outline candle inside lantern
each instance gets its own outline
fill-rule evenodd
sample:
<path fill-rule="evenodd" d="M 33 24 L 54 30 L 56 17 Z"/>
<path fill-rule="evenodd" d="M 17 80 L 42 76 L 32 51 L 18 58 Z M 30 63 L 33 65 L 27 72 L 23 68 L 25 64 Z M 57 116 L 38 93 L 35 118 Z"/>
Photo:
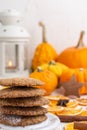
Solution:
<path fill-rule="evenodd" d="M 16 66 L 14 66 L 13 62 L 10 60 L 9 60 L 6 67 L 6 71 L 9 72 L 7 71 L 11 72 L 16 71 Z"/>
<path fill-rule="evenodd" d="M 12 60 L 8 61 L 8 67 L 12 67 L 13 65 L 12 61 L 10 61 Z"/>

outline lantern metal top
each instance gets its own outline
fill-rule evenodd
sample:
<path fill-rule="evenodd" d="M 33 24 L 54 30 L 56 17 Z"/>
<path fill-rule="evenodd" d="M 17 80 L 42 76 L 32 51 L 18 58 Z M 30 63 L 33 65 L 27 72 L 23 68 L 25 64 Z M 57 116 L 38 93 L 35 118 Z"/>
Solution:
<path fill-rule="evenodd" d="M 0 16 L 3 15 L 1 16 L 6 16 L 9 15 L 7 16 L 11 15 L 14 16 L 12 15 L 21 16 L 20 12 L 19 12 L 14 9 L 7 9 L 1 12 L 0 11 Z"/>
<path fill-rule="evenodd" d="M 0 21 L 3 25 L 10 24 L 15 24 L 20 22 L 21 20 L 21 14 L 15 10 L 13 9 L 8 9 L 6 10 L 5 10 L 1 12 L 0 13 Z"/>
<path fill-rule="evenodd" d="M 4 42 L 7 41 L 29 41 L 30 36 L 28 32 L 21 26 L 19 24 L 22 22 L 20 13 L 15 10 L 7 9 L 9 10 L 6 10 L 2 12 L 0 12 L 0 24 L 1 22 L 0 29 L 0 41 Z"/>

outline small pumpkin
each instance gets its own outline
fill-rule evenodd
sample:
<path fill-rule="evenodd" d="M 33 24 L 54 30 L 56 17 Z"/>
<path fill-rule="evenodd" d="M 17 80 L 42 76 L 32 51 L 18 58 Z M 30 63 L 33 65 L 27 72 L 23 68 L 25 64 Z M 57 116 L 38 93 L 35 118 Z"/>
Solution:
<path fill-rule="evenodd" d="M 87 60 L 85 59 L 87 56 L 87 48 L 84 44 L 83 41 L 84 31 L 82 31 L 80 35 L 80 37 L 77 45 L 73 47 L 68 48 L 66 49 L 58 55 L 57 61 L 62 63 L 70 67 L 71 68 L 87 68 Z"/>
<path fill-rule="evenodd" d="M 46 85 L 41 86 L 37 86 L 35 87 L 41 88 L 46 90 L 46 95 L 48 95 L 52 93 L 56 88 L 58 84 L 58 79 L 56 75 L 50 71 L 48 70 L 42 70 L 39 66 L 38 69 L 30 74 L 29 76 L 32 78 L 35 78 L 40 80 L 46 83 L 44 84 Z"/>
<path fill-rule="evenodd" d="M 75 75 L 78 82 L 81 82 L 85 84 L 82 88 L 81 86 L 79 93 L 80 91 L 80 94 L 87 94 L 87 85 L 86 87 L 87 79 L 87 69 L 81 68 L 77 68 L 79 69 L 68 69 L 64 72 L 62 74 L 60 78 L 60 82 L 62 82 L 70 80 L 70 77 L 71 79 L 72 75 Z"/>
<path fill-rule="evenodd" d="M 46 63 L 40 66 L 43 70 L 47 69 L 55 74 L 59 77 L 61 76 L 62 72 L 66 70 L 67 68 L 68 70 L 68 67 L 61 63 L 57 62 L 56 62 L 52 60 L 51 62 L 50 60 L 50 62 L 46 64 Z"/>
<path fill-rule="evenodd" d="M 42 28 L 43 39 L 42 43 L 38 45 L 35 51 L 34 58 L 33 56 L 32 63 L 32 69 L 35 70 L 36 68 L 44 63 L 47 63 L 51 60 L 56 60 L 57 56 L 58 55 L 56 51 L 51 44 L 47 42 L 45 34 L 45 27 L 43 23 L 41 21 L 39 24 Z"/>

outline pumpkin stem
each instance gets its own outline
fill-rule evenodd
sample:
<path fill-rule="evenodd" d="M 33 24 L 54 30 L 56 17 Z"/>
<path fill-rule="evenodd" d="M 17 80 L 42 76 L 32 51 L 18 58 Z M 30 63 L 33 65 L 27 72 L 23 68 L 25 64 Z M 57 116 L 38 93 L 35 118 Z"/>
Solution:
<path fill-rule="evenodd" d="M 43 71 L 41 67 L 37 67 L 37 71 L 36 69 L 37 72 L 42 72 Z"/>
<path fill-rule="evenodd" d="M 49 65 L 55 65 L 55 61 L 51 60 L 49 63 Z"/>
<path fill-rule="evenodd" d="M 41 22 L 39 22 L 39 26 L 43 27 L 42 28 L 42 42 L 47 43 L 46 36 L 46 32 L 45 25 Z"/>
<path fill-rule="evenodd" d="M 81 48 L 85 46 L 83 42 L 83 37 L 85 33 L 84 31 L 81 31 L 79 40 L 77 45 L 76 48 Z"/>

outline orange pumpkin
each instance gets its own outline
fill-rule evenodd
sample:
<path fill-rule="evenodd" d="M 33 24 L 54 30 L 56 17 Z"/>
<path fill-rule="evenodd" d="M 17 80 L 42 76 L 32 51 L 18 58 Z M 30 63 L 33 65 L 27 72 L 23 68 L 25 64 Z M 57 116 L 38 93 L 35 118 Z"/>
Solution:
<path fill-rule="evenodd" d="M 80 90 L 80 94 L 87 94 L 87 85 L 86 87 L 87 79 L 87 69 L 80 68 L 78 69 L 68 69 L 62 73 L 61 77 L 60 78 L 60 82 L 66 81 L 70 80 L 71 76 L 74 75 L 76 76 L 78 82 L 86 83 L 85 84 L 85 86 L 81 87 Z"/>
<path fill-rule="evenodd" d="M 35 78 L 40 80 L 46 83 L 44 84 L 46 85 L 41 86 L 37 86 L 35 87 L 41 88 L 46 90 L 46 95 L 48 95 L 52 93 L 56 88 L 58 84 L 58 79 L 56 75 L 52 72 L 48 70 L 42 70 L 42 69 L 38 67 L 37 71 L 32 72 L 30 75 L 31 78 Z"/>
<path fill-rule="evenodd" d="M 56 62 L 52 60 L 53 61 L 51 61 L 47 64 L 48 63 L 43 64 L 40 66 L 38 66 L 42 68 L 42 70 L 46 70 L 47 69 L 55 74 L 59 77 L 61 76 L 62 72 L 66 70 L 67 69 L 69 68 L 63 64 L 62 64 L 58 62 Z"/>
<path fill-rule="evenodd" d="M 87 46 L 86 48 L 83 42 L 84 31 L 82 31 L 80 35 L 80 37 L 77 45 L 76 46 L 65 49 L 63 52 L 58 55 L 57 61 L 62 63 L 66 65 L 71 68 L 87 68 L 87 60 L 85 59 L 87 56 Z"/>
<path fill-rule="evenodd" d="M 31 66 L 32 70 L 34 70 L 39 66 L 45 63 L 47 63 L 52 60 L 56 60 L 58 54 L 57 53 L 53 46 L 49 43 L 47 42 L 45 34 L 45 27 L 43 23 L 41 22 L 38 24 L 42 27 L 42 31 L 43 37 L 42 36 L 43 40 L 37 47 L 35 51 L 34 56 L 32 60 L 32 68 Z"/>

